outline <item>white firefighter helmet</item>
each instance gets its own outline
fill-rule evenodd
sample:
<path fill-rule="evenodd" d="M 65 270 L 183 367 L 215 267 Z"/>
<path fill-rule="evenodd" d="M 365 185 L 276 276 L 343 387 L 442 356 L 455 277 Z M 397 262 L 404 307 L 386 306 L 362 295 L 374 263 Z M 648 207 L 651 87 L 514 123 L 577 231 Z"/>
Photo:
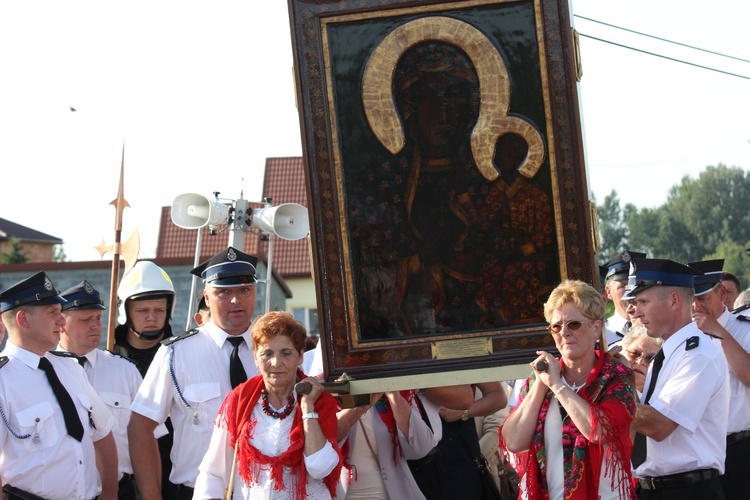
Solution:
<path fill-rule="evenodd" d="M 168 321 L 172 316 L 176 296 L 172 281 L 164 270 L 150 261 L 138 261 L 130 271 L 124 275 L 118 289 L 119 309 L 118 322 L 124 325 L 128 323 L 126 304 L 129 300 L 147 299 L 149 297 L 158 298 L 163 297 L 167 298 Z"/>

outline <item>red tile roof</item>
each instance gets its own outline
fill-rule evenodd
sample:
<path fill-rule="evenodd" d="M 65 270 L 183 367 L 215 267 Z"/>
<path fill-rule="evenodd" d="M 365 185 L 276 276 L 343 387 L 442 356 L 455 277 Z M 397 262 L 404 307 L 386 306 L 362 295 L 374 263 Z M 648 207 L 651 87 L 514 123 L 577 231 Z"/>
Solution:
<path fill-rule="evenodd" d="M 284 203 L 297 203 L 307 207 L 307 199 L 303 160 L 300 156 L 286 158 L 267 158 L 262 196 L 272 198 L 271 205 L 275 207 Z M 272 264 L 274 271 L 286 279 L 311 277 L 310 257 L 307 237 L 296 241 L 284 240 L 278 237 L 274 239 Z M 177 227 L 171 220 L 171 207 L 162 207 L 156 259 L 194 257 L 198 230 L 190 230 Z M 229 232 L 217 230 L 215 235 L 210 235 L 206 227 L 202 229 L 201 262 L 225 249 L 229 240 Z M 261 242 L 259 237 L 248 233 L 245 238 L 243 251 L 265 260 L 267 250 L 267 242 Z"/>

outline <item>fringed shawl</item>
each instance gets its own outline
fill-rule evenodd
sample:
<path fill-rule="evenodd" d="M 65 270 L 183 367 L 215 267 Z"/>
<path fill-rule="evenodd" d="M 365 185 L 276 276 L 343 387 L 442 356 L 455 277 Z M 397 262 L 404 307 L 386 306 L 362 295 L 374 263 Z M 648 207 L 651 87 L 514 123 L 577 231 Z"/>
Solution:
<path fill-rule="evenodd" d="M 252 416 L 252 412 L 260 397 L 264 384 L 262 376 L 256 376 L 241 384 L 228 394 L 223 403 L 216 420 L 217 425 L 225 427 L 230 435 L 229 447 L 234 448 L 239 433 L 240 443 L 238 453 L 238 473 L 247 485 L 257 483 L 262 466 L 270 465 L 270 475 L 275 490 L 282 490 L 288 487 L 292 488 L 292 497 L 296 500 L 305 500 L 306 494 L 307 474 L 303 458 L 304 444 L 304 433 L 301 415 L 301 411 L 295 412 L 289 448 L 278 457 L 269 457 L 250 444 L 250 439 L 253 435 L 256 421 Z M 314 408 L 319 415 L 319 421 L 323 434 L 339 455 L 339 462 L 331 473 L 323 481 L 334 498 L 343 460 L 336 441 L 337 433 L 337 422 L 336 418 L 337 404 L 334 397 L 324 392 L 315 403 Z M 288 467 L 292 473 L 294 484 L 286 486 L 283 481 L 284 467 Z M 299 379 L 306 378 L 299 370 L 297 374 Z"/>
<path fill-rule="evenodd" d="M 375 409 L 378 415 L 388 430 L 391 438 L 392 452 L 392 457 L 394 465 L 398 464 L 399 460 L 403 458 L 403 451 L 399 442 L 397 426 L 390 403 L 384 394 L 375 404 Z M 411 406 L 415 397 L 415 391 L 411 390 L 404 390 L 399 393 Z"/>
<path fill-rule="evenodd" d="M 633 486 L 630 458 L 632 447 L 629 431 L 635 412 L 635 397 L 634 376 L 630 369 L 614 359 L 611 355 L 596 351 L 597 361 L 587 379 L 587 385 L 577 394 L 590 403 L 593 436 L 601 430 L 601 440 L 595 444 L 580 432 L 569 417 L 563 419 L 564 499 L 585 500 L 598 497 L 601 468 L 605 467 L 605 475 L 612 479 L 611 489 L 618 490 L 620 499 L 631 499 L 636 498 Z M 546 474 L 547 468 L 544 429 L 546 416 L 553 393 L 548 391 L 541 407 L 530 450 L 516 455 L 516 461 L 519 474 L 523 479 L 529 500 L 549 498 Z M 519 405 L 535 381 L 533 373 L 525 382 L 520 394 Z M 501 437 L 501 447 L 505 446 Z"/>

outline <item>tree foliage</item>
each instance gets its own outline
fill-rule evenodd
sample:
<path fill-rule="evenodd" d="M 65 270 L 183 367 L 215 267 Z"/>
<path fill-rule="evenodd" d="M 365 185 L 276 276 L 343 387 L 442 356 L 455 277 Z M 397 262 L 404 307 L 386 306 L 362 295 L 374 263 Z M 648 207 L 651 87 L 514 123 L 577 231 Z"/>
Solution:
<path fill-rule="evenodd" d="M 746 250 L 750 245 L 750 241 L 742 244 L 732 241 L 723 241 L 717 247 L 716 251 L 712 254 L 705 256 L 705 260 L 724 258 L 724 265 L 723 270 L 734 274 L 739 278 L 746 289 L 750 283 L 750 269 L 748 265 L 749 260 Z"/>
<path fill-rule="evenodd" d="M 58 245 L 54 245 L 53 252 L 53 262 L 65 262 L 69 260 L 65 252 L 62 244 Z"/>
<path fill-rule="evenodd" d="M 603 204 L 597 207 L 602 245 L 600 260 L 626 248 L 638 251 L 644 251 L 651 257 L 669 259 L 684 263 L 712 258 L 725 258 L 725 269 L 745 278 L 744 283 L 748 282 L 748 257 L 745 250 L 750 242 L 750 175 L 743 168 L 720 165 L 709 166 L 696 178 L 684 177 L 679 184 L 672 187 L 665 203 L 657 208 L 637 208 L 629 204 L 622 210 L 615 190 L 606 197 Z"/>
<path fill-rule="evenodd" d="M 620 206 L 620 201 L 615 190 L 613 190 L 610 194 L 605 197 L 603 204 L 597 207 L 597 214 L 599 219 L 600 249 L 598 256 L 599 263 L 603 264 L 608 261 L 611 256 L 627 248 L 629 233 L 629 229 L 627 224 L 630 214 L 635 208 L 632 204 L 627 204 L 624 210 Z"/>
<path fill-rule="evenodd" d="M 26 262 L 30 259 L 23 250 L 21 240 L 17 238 L 11 238 L 8 240 L 10 248 L 8 252 L 2 253 L 0 255 L 0 263 L 5 264 L 14 264 Z"/>

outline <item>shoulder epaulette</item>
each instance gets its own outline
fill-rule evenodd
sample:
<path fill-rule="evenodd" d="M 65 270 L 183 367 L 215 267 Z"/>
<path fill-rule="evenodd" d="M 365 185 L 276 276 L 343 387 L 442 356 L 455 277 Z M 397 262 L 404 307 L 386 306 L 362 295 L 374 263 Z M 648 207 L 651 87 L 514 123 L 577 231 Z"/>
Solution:
<path fill-rule="evenodd" d="M 8 363 L 9 359 L 7 356 L 0 356 L 0 368 L 1 368 L 6 364 Z"/>
<path fill-rule="evenodd" d="M 49 355 L 50 354 L 60 357 L 64 357 L 71 358 L 77 360 L 81 357 L 69 351 L 49 351 Z"/>
<path fill-rule="evenodd" d="M 687 339 L 685 350 L 688 351 L 698 347 L 699 345 L 700 338 L 698 336 L 694 336 Z"/>
<path fill-rule="evenodd" d="M 192 336 L 198 333 L 200 331 L 197 329 L 192 329 L 177 335 L 171 337 L 161 341 L 161 345 L 168 346 L 176 342 Z"/>
<path fill-rule="evenodd" d="M 743 315 L 740 314 L 736 316 L 736 320 L 746 322 L 750 322 L 750 317 Z"/>
<path fill-rule="evenodd" d="M 748 309 L 750 309 L 750 304 L 746 304 L 746 305 L 741 306 L 731 311 L 731 314 L 737 314 Z"/>
<path fill-rule="evenodd" d="M 130 358 L 121 355 L 121 354 L 108 350 L 104 351 L 114 356 L 125 360 L 137 366 L 138 366 L 138 362 Z"/>
<path fill-rule="evenodd" d="M 724 338 L 720 336 L 705 332 L 701 332 L 704 334 L 714 339 L 721 340 L 725 339 Z"/>

